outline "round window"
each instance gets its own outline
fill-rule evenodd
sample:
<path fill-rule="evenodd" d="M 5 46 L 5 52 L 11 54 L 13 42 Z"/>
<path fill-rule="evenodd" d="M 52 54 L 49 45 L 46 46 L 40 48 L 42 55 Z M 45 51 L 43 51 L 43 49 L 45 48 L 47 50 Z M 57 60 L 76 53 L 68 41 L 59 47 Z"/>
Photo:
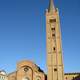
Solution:
<path fill-rule="evenodd" d="M 26 72 L 30 69 L 27 67 L 25 67 L 24 70 Z"/>

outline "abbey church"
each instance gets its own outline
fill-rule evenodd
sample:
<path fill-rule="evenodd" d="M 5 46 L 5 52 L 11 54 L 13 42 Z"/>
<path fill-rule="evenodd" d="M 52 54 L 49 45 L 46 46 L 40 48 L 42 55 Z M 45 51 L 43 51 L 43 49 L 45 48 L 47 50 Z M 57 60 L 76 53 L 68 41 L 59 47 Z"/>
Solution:
<path fill-rule="evenodd" d="M 46 45 L 47 50 L 46 48 L 47 52 L 46 54 L 47 58 L 47 73 L 44 73 L 44 71 L 40 69 L 41 68 L 34 63 L 30 61 L 25 60 L 23 61 L 18 62 L 16 67 L 16 71 L 14 71 L 8 74 L 4 71 L 0 71 L 0 80 L 80 80 L 80 73 L 64 73 L 64 69 L 63 58 L 62 49 L 61 36 L 61 32 L 60 28 L 61 30 L 60 26 L 59 13 L 57 8 L 55 8 L 53 0 L 49 0 L 49 6 L 47 10 L 46 8 L 46 14 L 45 12 L 46 19 L 45 17 L 46 23 L 46 43 L 47 47 Z"/>

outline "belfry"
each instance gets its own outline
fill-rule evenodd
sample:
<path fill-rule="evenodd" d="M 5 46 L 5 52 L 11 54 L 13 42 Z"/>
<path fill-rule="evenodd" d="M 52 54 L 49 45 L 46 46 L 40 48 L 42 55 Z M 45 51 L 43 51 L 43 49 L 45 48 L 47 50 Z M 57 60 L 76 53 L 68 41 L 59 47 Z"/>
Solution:
<path fill-rule="evenodd" d="M 48 72 L 47 76 L 47 80 L 64 80 L 64 74 L 63 63 L 62 54 L 62 50 L 61 35 L 60 25 L 59 16 L 58 9 L 56 9 L 54 5 L 53 0 L 50 0 L 49 5 L 49 7 L 46 11 L 46 42 L 47 46 L 46 44 L 47 48 L 47 68 Z"/>

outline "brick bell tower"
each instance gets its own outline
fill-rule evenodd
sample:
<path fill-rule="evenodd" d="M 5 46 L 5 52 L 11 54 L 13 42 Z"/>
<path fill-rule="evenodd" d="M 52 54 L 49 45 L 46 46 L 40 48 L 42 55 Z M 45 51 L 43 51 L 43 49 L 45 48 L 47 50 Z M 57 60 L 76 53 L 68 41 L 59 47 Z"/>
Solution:
<path fill-rule="evenodd" d="M 49 5 L 49 7 L 46 11 L 46 36 L 47 50 L 47 67 L 48 71 L 47 78 L 49 80 L 64 80 L 64 72 L 63 67 L 62 52 L 62 48 L 61 37 L 60 24 L 59 17 L 58 8 L 57 10 L 54 6 L 53 0 L 48 1 L 50 2 Z"/>

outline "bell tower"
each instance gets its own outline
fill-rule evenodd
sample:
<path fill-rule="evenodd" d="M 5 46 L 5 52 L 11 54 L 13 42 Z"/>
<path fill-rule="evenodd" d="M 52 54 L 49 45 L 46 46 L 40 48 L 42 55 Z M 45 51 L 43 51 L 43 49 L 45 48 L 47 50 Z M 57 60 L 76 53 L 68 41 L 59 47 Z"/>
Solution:
<path fill-rule="evenodd" d="M 64 71 L 63 66 L 62 53 L 62 49 L 61 36 L 60 25 L 59 16 L 58 9 L 56 9 L 54 5 L 53 0 L 50 0 L 49 3 L 49 7 L 46 11 L 46 40 L 47 46 L 46 44 L 47 48 L 47 69 L 48 71 L 47 76 L 48 80 L 64 80 Z"/>

